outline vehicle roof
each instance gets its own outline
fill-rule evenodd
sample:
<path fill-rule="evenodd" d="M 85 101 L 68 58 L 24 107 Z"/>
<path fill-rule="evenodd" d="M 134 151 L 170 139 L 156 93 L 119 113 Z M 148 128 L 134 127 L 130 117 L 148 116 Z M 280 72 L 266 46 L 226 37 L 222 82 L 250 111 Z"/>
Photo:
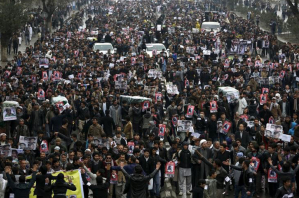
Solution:
<path fill-rule="evenodd" d="M 160 45 L 165 45 L 161 43 L 148 43 L 145 45 L 153 45 L 151 46 Z"/>
<path fill-rule="evenodd" d="M 110 43 L 96 43 L 93 45 L 113 45 Z"/>
<path fill-rule="evenodd" d="M 212 22 L 207 21 L 209 22 L 204 22 L 201 24 L 221 24 L 218 22 L 214 22 L 210 21 Z"/>

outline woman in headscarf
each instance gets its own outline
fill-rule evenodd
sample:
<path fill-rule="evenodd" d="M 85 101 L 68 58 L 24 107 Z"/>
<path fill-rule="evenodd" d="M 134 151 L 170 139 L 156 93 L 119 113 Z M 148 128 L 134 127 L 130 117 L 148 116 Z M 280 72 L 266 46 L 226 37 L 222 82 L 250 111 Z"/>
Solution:
<path fill-rule="evenodd" d="M 74 191 L 76 190 L 76 187 L 73 183 L 72 185 L 72 181 L 69 177 L 69 183 L 65 182 L 64 177 L 65 176 L 61 173 L 59 173 L 57 177 L 56 181 L 53 185 L 49 184 L 49 180 L 50 179 L 46 178 L 45 183 L 45 189 L 46 191 L 50 191 L 53 190 L 54 196 L 53 198 L 66 198 L 66 194 L 67 190 L 71 190 Z"/>

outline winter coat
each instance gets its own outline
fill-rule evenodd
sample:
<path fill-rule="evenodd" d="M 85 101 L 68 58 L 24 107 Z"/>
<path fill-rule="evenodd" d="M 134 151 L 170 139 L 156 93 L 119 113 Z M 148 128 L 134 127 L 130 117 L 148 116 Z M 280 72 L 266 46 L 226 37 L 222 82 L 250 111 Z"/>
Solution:
<path fill-rule="evenodd" d="M 15 184 L 12 179 L 10 175 L 7 173 L 6 172 L 6 176 L 8 180 L 8 184 L 9 186 L 12 190 L 15 198 L 29 198 L 29 196 L 31 189 L 35 182 L 36 178 L 36 173 L 35 171 L 32 175 L 32 178 L 30 182 L 28 183 L 23 183 Z"/>
<path fill-rule="evenodd" d="M 158 171 L 156 168 L 150 175 L 146 176 L 139 174 L 133 173 L 135 174 L 129 175 L 123 168 L 122 170 L 123 172 L 126 177 L 127 178 L 129 179 L 131 194 L 131 198 L 138 198 L 147 197 L 146 194 L 148 183 L 149 182 L 151 178 L 153 178 Z"/>

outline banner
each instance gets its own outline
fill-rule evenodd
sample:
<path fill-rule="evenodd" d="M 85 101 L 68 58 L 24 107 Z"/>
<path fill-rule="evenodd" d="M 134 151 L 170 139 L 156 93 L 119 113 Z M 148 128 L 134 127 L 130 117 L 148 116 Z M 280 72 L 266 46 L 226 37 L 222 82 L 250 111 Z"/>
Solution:
<path fill-rule="evenodd" d="M 76 187 L 76 189 L 75 191 L 67 190 L 66 195 L 67 198 L 84 198 L 83 188 L 83 184 L 81 176 L 81 174 L 80 170 L 73 170 L 71 171 L 63 172 L 61 171 L 53 173 L 52 172 L 52 176 L 56 176 L 60 173 L 63 173 L 65 177 L 67 177 L 71 178 L 72 182 Z M 29 196 L 29 198 L 36 198 L 35 194 L 34 196 L 35 185 L 36 185 L 35 183 L 33 189 L 32 187 Z M 27 176 L 26 179 L 30 179 L 33 177 L 31 176 Z M 55 180 L 52 180 L 52 184 L 56 182 Z M 65 178 L 65 181 L 68 182 L 67 178 Z"/>

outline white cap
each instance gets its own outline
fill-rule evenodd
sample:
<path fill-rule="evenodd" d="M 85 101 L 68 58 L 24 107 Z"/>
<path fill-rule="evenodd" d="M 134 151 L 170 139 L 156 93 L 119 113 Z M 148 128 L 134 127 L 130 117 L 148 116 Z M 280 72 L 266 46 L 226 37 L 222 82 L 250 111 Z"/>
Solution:
<path fill-rule="evenodd" d="M 201 145 L 206 142 L 208 142 L 204 139 L 203 138 L 200 142 L 200 146 Z"/>
<path fill-rule="evenodd" d="M 59 146 L 55 146 L 54 150 L 60 150 L 60 147 Z"/>

